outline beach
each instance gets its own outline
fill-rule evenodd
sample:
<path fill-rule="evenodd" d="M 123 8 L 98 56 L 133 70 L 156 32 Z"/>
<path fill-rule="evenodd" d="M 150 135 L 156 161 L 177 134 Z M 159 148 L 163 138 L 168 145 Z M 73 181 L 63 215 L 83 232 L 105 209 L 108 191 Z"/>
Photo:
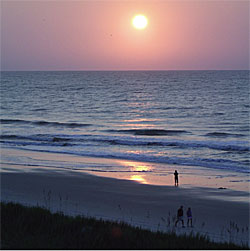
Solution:
<path fill-rule="evenodd" d="M 174 231 L 179 234 L 199 233 L 206 235 L 211 239 L 218 242 L 231 241 L 238 244 L 245 244 L 249 242 L 249 192 L 229 189 L 219 189 L 218 187 L 194 186 L 191 185 L 182 187 L 181 183 L 177 188 L 173 185 L 157 185 L 147 184 L 134 180 L 121 179 L 92 175 L 86 172 L 81 172 L 74 170 L 68 170 L 28 167 L 21 166 L 18 168 L 9 166 L 6 169 L 2 164 L 1 183 L 1 200 L 19 202 L 25 205 L 34 206 L 39 205 L 47 208 L 54 212 L 61 211 L 66 214 L 71 215 L 80 215 L 117 221 L 124 221 L 132 225 L 137 226 L 155 231 Z M 181 221 L 176 228 L 174 226 L 177 210 L 181 205 L 184 207 L 184 220 L 185 228 L 181 228 Z M 193 215 L 193 228 L 187 226 L 186 210 L 191 207 Z M 66 161 L 67 157 L 62 154 L 58 155 L 54 155 L 49 157 L 59 158 Z M 114 159 L 105 160 L 110 164 L 115 163 Z M 97 159 L 95 160 L 104 163 L 105 159 Z"/>

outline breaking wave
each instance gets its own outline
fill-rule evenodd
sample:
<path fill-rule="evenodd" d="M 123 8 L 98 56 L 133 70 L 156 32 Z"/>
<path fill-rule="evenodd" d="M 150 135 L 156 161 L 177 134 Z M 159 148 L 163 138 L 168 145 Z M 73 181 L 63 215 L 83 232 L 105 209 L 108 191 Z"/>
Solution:
<path fill-rule="evenodd" d="M 134 146 L 161 146 L 166 147 L 171 146 L 182 148 L 190 148 L 194 149 L 205 148 L 226 151 L 232 151 L 245 152 L 250 151 L 250 146 L 249 148 L 248 142 L 242 141 L 206 141 L 190 140 L 168 139 L 159 139 L 161 140 L 154 139 L 142 138 L 128 137 L 116 136 L 94 135 L 59 135 L 41 134 L 29 136 L 7 135 L 0 135 L 0 142 L 4 143 L 23 144 L 33 144 L 29 141 L 36 141 L 36 145 L 40 143 L 47 143 L 47 145 L 52 145 L 55 143 L 65 143 L 65 142 L 80 146 L 81 143 L 86 142 L 95 142 L 105 144 L 115 145 Z"/>
<path fill-rule="evenodd" d="M 187 131 L 183 130 L 171 130 L 153 129 L 130 129 L 128 130 L 107 130 L 107 132 L 116 133 L 121 133 L 137 135 L 150 136 L 172 136 L 181 134 L 185 133 L 189 133 Z"/>
<path fill-rule="evenodd" d="M 67 123 L 62 122 L 58 122 L 40 121 L 31 121 L 15 119 L 0 119 L 0 123 L 3 124 L 27 124 L 39 126 L 45 126 L 60 127 L 64 127 L 73 128 L 82 127 L 91 126 L 91 124 L 75 123 L 70 123 L 72 122 Z"/>
<path fill-rule="evenodd" d="M 208 133 L 204 136 L 213 137 L 243 137 L 246 135 L 240 134 L 227 133 L 223 132 L 211 132 L 213 133 Z"/>

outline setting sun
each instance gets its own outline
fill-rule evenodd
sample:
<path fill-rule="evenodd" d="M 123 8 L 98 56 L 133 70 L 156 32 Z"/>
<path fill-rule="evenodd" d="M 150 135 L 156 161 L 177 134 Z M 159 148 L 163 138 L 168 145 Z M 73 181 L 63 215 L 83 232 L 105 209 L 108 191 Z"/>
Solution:
<path fill-rule="evenodd" d="M 145 29 L 147 26 L 148 22 L 147 17 L 146 17 L 143 15 L 137 15 L 133 18 L 132 22 L 133 26 L 137 29 Z"/>

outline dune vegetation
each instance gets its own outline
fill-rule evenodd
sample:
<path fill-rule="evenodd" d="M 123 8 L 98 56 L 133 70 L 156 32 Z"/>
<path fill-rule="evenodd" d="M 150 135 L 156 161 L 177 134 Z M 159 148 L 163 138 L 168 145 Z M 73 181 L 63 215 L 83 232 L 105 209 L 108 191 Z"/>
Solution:
<path fill-rule="evenodd" d="M 174 233 L 154 232 L 131 226 L 125 223 L 100 220 L 93 218 L 78 216 L 74 217 L 65 215 L 61 213 L 52 213 L 47 209 L 39 207 L 27 207 L 20 204 L 1 202 L 1 249 L 247 249 L 247 247 L 226 243 L 219 243 L 211 242 L 208 238 L 201 235 L 193 235 L 178 236 Z"/>

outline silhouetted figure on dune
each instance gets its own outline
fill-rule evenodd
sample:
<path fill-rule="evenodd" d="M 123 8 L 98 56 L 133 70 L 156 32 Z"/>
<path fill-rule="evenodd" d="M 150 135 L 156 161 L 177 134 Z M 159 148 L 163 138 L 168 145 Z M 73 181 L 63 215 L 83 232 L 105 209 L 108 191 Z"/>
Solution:
<path fill-rule="evenodd" d="M 178 186 L 178 173 L 176 169 L 174 173 L 175 186 Z"/>
<path fill-rule="evenodd" d="M 178 209 L 177 214 L 177 219 L 175 223 L 175 227 L 177 227 L 177 224 L 180 220 L 182 223 L 182 227 L 184 227 L 183 212 L 183 206 L 182 206 Z"/>
<path fill-rule="evenodd" d="M 191 224 L 191 228 L 192 226 L 192 212 L 190 206 L 187 211 L 187 219 L 188 217 L 187 223 L 187 225 L 188 227 L 190 222 Z"/>

